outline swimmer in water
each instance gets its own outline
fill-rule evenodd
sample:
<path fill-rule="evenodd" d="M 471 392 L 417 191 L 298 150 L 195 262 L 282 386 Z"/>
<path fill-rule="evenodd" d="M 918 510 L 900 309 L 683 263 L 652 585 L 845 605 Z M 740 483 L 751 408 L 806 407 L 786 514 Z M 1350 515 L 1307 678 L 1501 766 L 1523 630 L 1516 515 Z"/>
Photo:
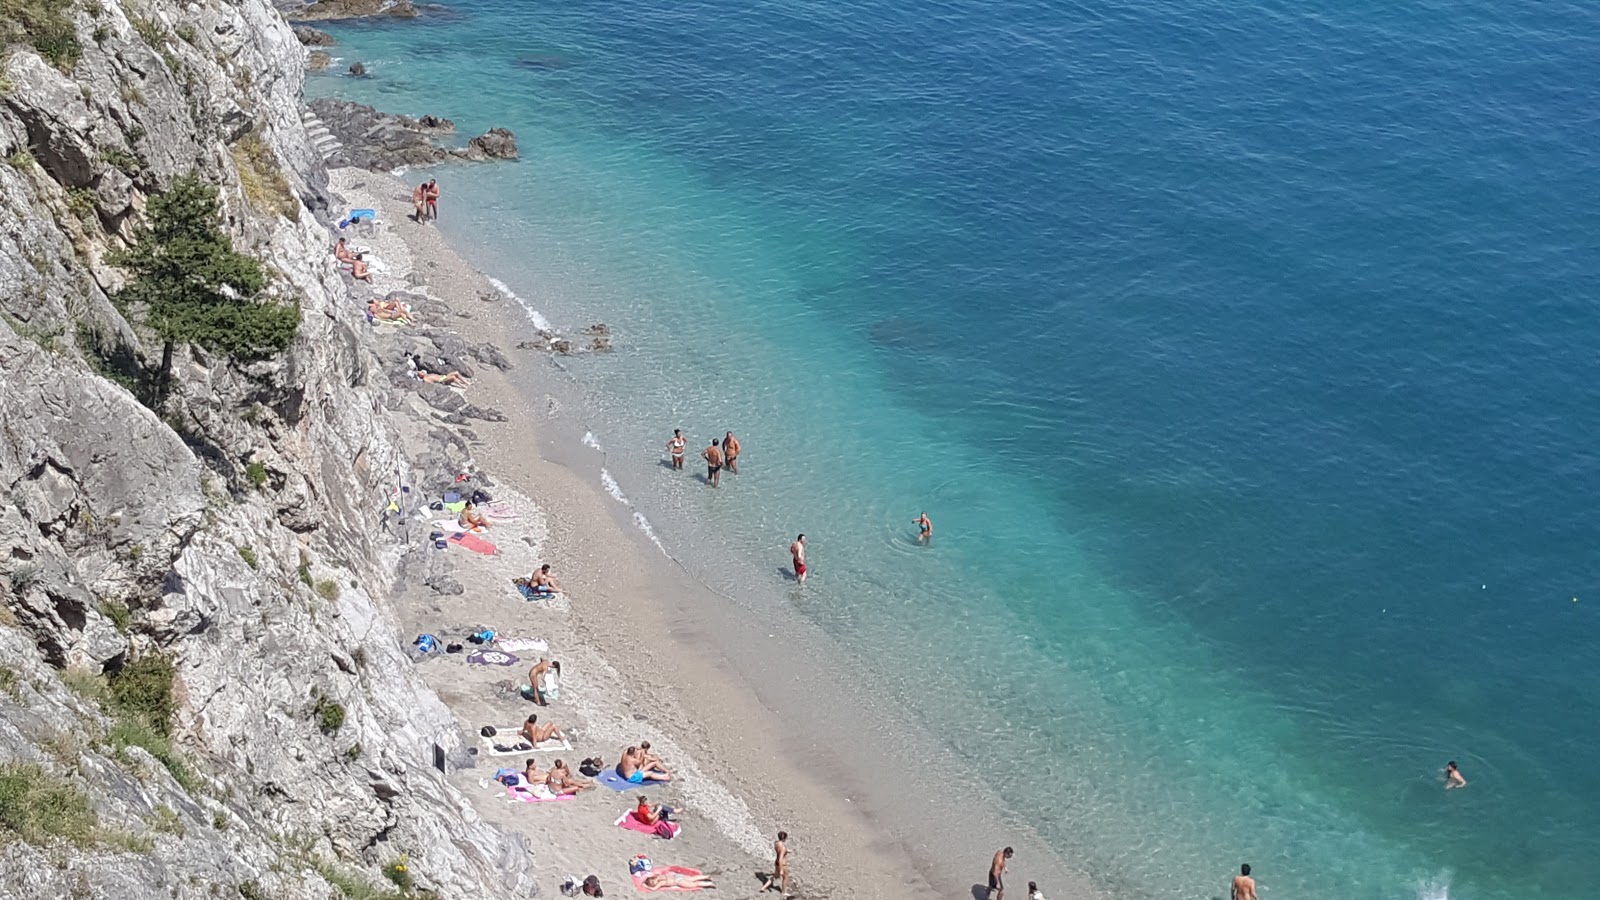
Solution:
<path fill-rule="evenodd" d="M 926 544 L 931 538 L 933 531 L 933 526 L 925 510 L 914 522 L 919 528 L 919 541 Z"/>
<path fill-rule="evenodd" d="M 1445 786 L 1447 790 L 1451 790 L 1465 787 L 1467 783 L 1466 779 L 1460 774 L 1456 761 L 1449 761 L 1445 771 Z"/>

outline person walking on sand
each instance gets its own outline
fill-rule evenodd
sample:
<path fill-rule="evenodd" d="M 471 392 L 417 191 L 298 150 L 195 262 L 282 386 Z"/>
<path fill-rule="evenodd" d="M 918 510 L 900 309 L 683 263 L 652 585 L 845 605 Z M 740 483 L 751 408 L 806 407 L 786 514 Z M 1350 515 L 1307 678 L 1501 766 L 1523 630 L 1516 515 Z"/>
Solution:
<path fill-rule="evenodd" d="M 430 179 L 425 186 L 424 193 L 425 206 L 428 218 L 433 221 L 437 221 L 437 203 L 441 195 L 441 191 L 435 179 Z"/>
<path fill-rule="evenodd" d="M 707 482 L 712 487 L 720 487 L 720 473 L 724 460 L 722 453 L 718 448 L 718 439 L 713 439 L 711 443 L 702 454 L 706 461 L 708 467 Z"/>
<path fill-rule="evenodd" d="M 805 535 L 801 532 L 788 548 L 792 556 L 794 572 L 798 583 L 804 584 L 807 573 L 807 568 L 805 559 L 806 539 Z"/>
<path fill-rule="evenodd" d="M 1451 761 L 1447 763 L 1445 774 L 1445 786 L 1446 790 L 1458 789 L 1467 786 L 1467 782 L 1463 775 L 1461 774 L 1455 761 Z"/>
<path fill-rule="evenodd" d="M 788 836 L 785 831 L 779 831 L 773 846 L 775 857 L 773 872 L 762 890 L 763 893 L 770 890 L 779 890 L 781 895 L 787 896 L 787 890 L 788 868 L 786 843 Z"/>
<path fill-rule="evenodd" d="M 1251 874 L 1251 867 L 1248 863 L 1240 866 L 1240 874 L 1234 877 L 1231 887 L 1230 900 L 1258 900 L 1256 884 Z"/>
<path fill-rule="evenodd" d="M 924 510 L 914 522 L 919 527 L 919 536 L 918 540 L 924 544 L 928 543 L 933 532 L 933 527 L 927 514 Z"/>
<path fill-rule="evenodd" d="M 988 885 L 986 897 L 991 896 L 996 900 L 1003 900 L 1004 894 L 1003 876 L 1009 859 L 1015 854 L 1012 847 L 1005 847 L 994 855 L 988 875 Z"/>
<path fill-rule="evenodd" d="M 731 474 L 738 474 L 737 459 L 742 449 L 740 444 L 731 431 L 727 431 L 723 443 L 723 448 L 726 466 Z"/>
<path fill-rule="evenodd" d="M 687 441 L 683 436 L 680 429 L 674 429 L 673 437 L 668 442 L 666 448 L 670 456 L 672 468 L 681 471 L 684 467 L 684 457 Z"/>

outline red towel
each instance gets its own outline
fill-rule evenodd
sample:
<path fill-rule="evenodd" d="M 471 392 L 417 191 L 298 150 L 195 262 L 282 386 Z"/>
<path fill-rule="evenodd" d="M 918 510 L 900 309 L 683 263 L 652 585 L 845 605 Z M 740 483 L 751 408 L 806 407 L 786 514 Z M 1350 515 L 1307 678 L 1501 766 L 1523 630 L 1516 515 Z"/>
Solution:
<path fill-rule="evenodd" d="M 450 543 L 456 544 L 468 550 L 485 555 L 493 555 L 496 551 L 495 545 L 471 533 L 464 533 L 452 536 L 448 539 Z"/>
<path fill-rule="evenodd" d="M 653 824 L 646 824 L 638 819 L 635 811 L 630 810 L 615 822 L 619 827 L 641 833 L 654 835 L 659 834 L 663 837 L 676 837 L 681 828 L 681 824 L 669 822 Z M 666 825 L 669 834 L 661 834 L 660 825 Z"/>

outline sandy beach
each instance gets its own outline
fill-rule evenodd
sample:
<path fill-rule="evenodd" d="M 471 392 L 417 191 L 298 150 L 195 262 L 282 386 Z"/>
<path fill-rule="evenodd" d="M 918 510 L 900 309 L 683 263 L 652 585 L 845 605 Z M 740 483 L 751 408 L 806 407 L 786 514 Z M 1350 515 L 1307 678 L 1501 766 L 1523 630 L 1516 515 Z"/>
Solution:
<path fill-rule="evenodd" d="M 452 640 L 484 626 L 503 636 L 548 641 L 549 653 L 520 650 L 515 666 L 468 665 L 461 653 L 423 661 L 424 675 L 469 734 L 519 724 L 535 707 L 516 693 L 540 655 L 563 662 L 562 698 L 538 714 L 568 730 L 573 750 L 534 754 L 544 768 L 558 756 L 571 763 L 596 754 L 613 764 L 623 747 L 647 739 L 675 773 L 674 782 L 644 793 L 677 809 L 684 833 L 669 842 L 617 828 L 614 821 L 636 802 L 636 792 L 586 791 L 575 801 L 531 804 L 511 801 L 491 778 L 497 765 L 520 768 L 525 756 L 491 757 L 456 777 L 482 816 L 530 835 L 553 886 L 565 875 L 597 873 L 605 885 L 626 884 L 626 861 L 635 854 L 712 873 L 734 897 L 758 893 L 777 830 L 788 831 L 795 897 L 883 897 L 969 896 L 994 848 L 1009 843 L 1034 861 L 1027 876 L 1055 886 L 1055 896 L 1090 896 L 1084 883 L 1060 869 L 1027 827 L 994 821 L 979 810 L 993 808 L 974 780 L 941 776 L 954 765 L 888 710 L 857 698 L 848 661 L 831 656 L 822 635 L 756 617 L 688 576 L 635 522 L 630 508 L 605 491 L 603 453 L 586 444 L 583 414 L 567 368 L 582 359 L 552 357 L 520 306 L 454 252 L 435 227 L 410 221 L 409 188 L 391 176 L 349 169 L 333 171 L 331 189 L 351 208 L 377 208 L 380 222 L 372 235 L 351 238 L 376 256 L 374 294 L 398 290 L 427 294 L 450 308 L 450 321 L 421 321 L 416 327 L 444 329 L 469 342 L 494 342 L 511 358 L 511 370 L 479 367 L 464 394 L 471 403 L 503 411 L 507 422 L 471 422 L 469 447 L 458 462 L 494 479 L 494 500 L 511 502 L 519 515 L 485 534 L 498 550 L 490 557 L 450 548 L 437 563 L 467 588 L 460 596 L 443 596 L 418 583 L 396 596 L 394 613 L 408 630 Z M 567 592 L 552 602 L 526 602 L 510 582 L 547 561 Z M 409 330 L 385 325 L 378 339 Z M 422 273 L 427 287 L 409 283 L 410 272 Z M 541 349 L 517 349 L 524 338 Z"/>

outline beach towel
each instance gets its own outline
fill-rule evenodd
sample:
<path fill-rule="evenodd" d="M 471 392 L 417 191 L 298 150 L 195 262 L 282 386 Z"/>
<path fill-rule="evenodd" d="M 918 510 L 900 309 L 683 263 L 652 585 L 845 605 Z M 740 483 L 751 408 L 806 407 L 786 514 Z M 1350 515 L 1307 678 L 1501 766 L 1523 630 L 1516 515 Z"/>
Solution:
<path fill-rule="evenodd" d="M 647 824 L 638 820 L 635 810 L 630 810 L 614 822 L 617 826 L 628 830 L 646 834 L 662 836 L 667 838 L 676 837 L 681 830 L 681 824 L 673 822 L 663 822 L 656 824 Z M 660 829 L 661 825 L 667 825 L 667 833 L 663 834 Z"/>
<path fill-rule="evenodd" d="M 576 795 L 572 794 L 555 795 L 549 792 L 547 787 L 542 793 L 535 793 L 534 789 L 519 786 L 508 790 L 507 795 L 510 800 L 530 803 L 563 801 L 576 799 Z"/>
<path fill-rule="evenodd" d="M 492 555 L 497 551 L 494 545 L 473 534 L 466 533 L 464 534 L 457 534 L 447 538 L 448 541 L 470 551 L 484 555 Z"/>
<path fill-rule="evenodd" d="M 458 515 L 465 509 L 467 501 L 463 500 L 458 500 L 454 501 L 446 501 L 443 508 Z"/>
<path fill-rule="evenodd" d="M 508 521 L 517 519 L 517 513 L 511 508 L 509 504 L 502 501 L 491 504 L 484 508 L 485 515 L 493 519 Z"/>
<path fill-rule="evenodd" d="M 632 789 L 644 787 L 653 783 L 648 781 L 640 783 L 633 783 L 626 780 L 613 767 L 605 770 L 596 777 L 596 781 L 615 792 L 625 792 Z"/>
<path fill-rule="evenodd" d="M 487 747 L 486 755 L 495 756 L 520 755 L 532 752 L 572 751 L 572 745 L 564 739 L 556 738 L 544 741 L 532 748 L 518 733 L 520 725 L 504 728 L 497 728 L 496 737 L 480 737 L 481 742 Z M 509 748 L 504 750 L 495 749 L 497 744 Z"/>
<path fill-rule="evenodd" d="M 550 591 L 541 592 L 524 582 L 515 585 L 520 594 L 527 600 L 532 601 L 547 600 L 558 596 L 560 592 Z"/>
<path fill-rule="evenodd" d="M 500 649 L 510 651 L 533 651 L 541 653 L 548 651 L 549 647 L 548 642 L 540 639 L 526 638 L 510 638 L 497 640 Z"/>
<path fill-rule="evenodd" d="M 486 650 L 471 654 L 465 659 L 469 664 L 480 665 L 492 665 L 509 666 L 520 662 L 520 658 L 513 654 L 495 650 Z"/>
<path fill-rule="evenodd" d="M 644 885 L 644 879 L 649 875 L 664 872 L 670 872 L 690 876 L 697 876 L 702 874 L 700 870 L 686 867 L 674 866 L 658 866 L 649 871 L 636 873 L 632 876 L 636 887 L 640 892 L 663 891 L 699 891 L 701 888 L 672 887 L 668 888 L 649 888 Z"/>
<path fill-rule="evenodd" d="M 438 519 L 431 522 L 432 527 L 451 535 L 467 533 L 483 533 L 487 530 L 481 526 L 469 529 L 463 528 L 459 523 L 459 518 L 454 519 Z"/>

